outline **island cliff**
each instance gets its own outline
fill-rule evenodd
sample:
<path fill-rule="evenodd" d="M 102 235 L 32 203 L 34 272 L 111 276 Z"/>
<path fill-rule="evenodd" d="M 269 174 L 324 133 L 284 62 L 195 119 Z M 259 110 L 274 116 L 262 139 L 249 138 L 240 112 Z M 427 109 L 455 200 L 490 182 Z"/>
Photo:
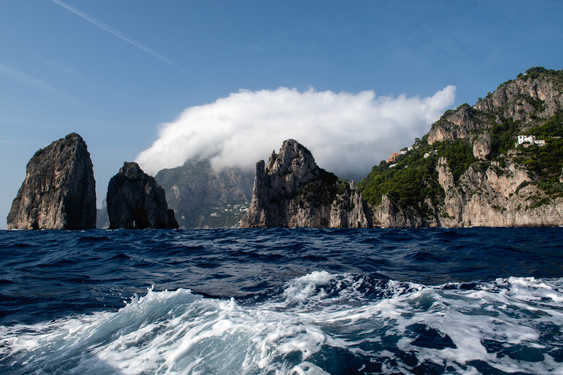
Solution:
<path fill-rule="evenodd" d="M 561 177 L 563 166 L 563 72 L 534 67 L 515 79 L 504 83 L 473 106 L 464 104 L 453 110 L 446 111 L 438 121 L 433 124 L 428 134 L 405 150 L 391 163 L 381 162 L 361 183 L 361 190 L 372 211 L 374 226 L 434 226 L 455 227 L 478 226 L 563 226 L 563 186 Z"/>
<path fill-rule="evenodd" d="M 86 144 L 79 134 L 72 133 L 54 142 L 48 146 L 36 152 L 26 166 L 26 176 L 12 204 L 7 220 L 8 229 L 84 229 L 95 228 L 96 222 L 96 207 L 95 184 L 91 159 Z"/>
<path fill-rule="evenodd" d="M 266 166 L 263 160 L 257 163 L 251 203 L 247 213 L 241 220 L 241 227 L 268 227 L 273 226 L 296 227 L 329 227 L 333 228 L 366 227 L 370 226 L 369 218 L 364 209 L 364 204 L 358 191 L 353 184 L 339 179 L 333 174 L 318 167 L 310 151 L 296 141 L 291 139 L 283 142 L 279 153 L 273 152 Z"/>
<path fill-rule="evenodd" d="M 133 229 L 154 228 L 177 228 L 178 226 L 174 215 L 174 211 L 168 208 L 164 191 L 156 182 L 154 178 L 144 173 L 137 163 L 125 162 L 123 166 L 116 175 L 112 177 L 109 183 L 106 201 L 110 225 L 110 229 L 121 228 Z"/>
<path fill-rule="evenodd" d="M 534 67 L 515 79 L 504 83 L 473 106 L 464 104 L 453 110 L 446 111 L 422 139 L 416 139 L 413 145 L 394 154 L 374 168 L 356 187 L 317 167 L 310 152 L 293 140 L 285 141 L 279 154 L 272 154 L 266 166 L 263 161 L 257 164 L 251 207 L 241 222 L 242 227 L 273 226 L 304 227 L 416 227 L 431 226 L 454 227 L 479 226 L 563 226 L 563 72 Z"/>
<path fill-rule="evenodd" d="M 238 226 L 242 215 L 249 205 L 252 191 L 253 172 L 234 167 L 224 168 L 218 171 L 214 170 L 209 159 L 189 160 L 179 167 L 159 171 L 155 177 L 156 182 L 165 190 L 168 206 L 174 210 L 180 227 L 184 229 L 195 228 L 229 228 Z"/>

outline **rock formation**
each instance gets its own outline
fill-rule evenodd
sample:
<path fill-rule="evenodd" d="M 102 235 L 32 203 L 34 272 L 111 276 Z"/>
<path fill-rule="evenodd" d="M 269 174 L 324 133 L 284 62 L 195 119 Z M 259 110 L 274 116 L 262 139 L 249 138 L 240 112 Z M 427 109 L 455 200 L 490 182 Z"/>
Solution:
<path fill-rule="evenodd" d="M 526 73 L 518 75 L 517 79 L 509 81 L 499 86 L 494 92 L 489 94 L 483 99 L 478 100 L 474 107 L 478 111 L 497 114 L 501 117 L 513 119 L 515 121 L 526 121 L 538 119 L 548 119 L 560 112 L 563 105 L 563 94 L 561 78 L 561 71 L 551 71 L 541 68 L 531 68 Z"/>
<path fill-rule="evenodd" d="M 168 204 L 174 211 L 179 224 L 181 228 L 229 228 L 238 226 L 242 215 L 249 206 L 252 192 L 253 173 L 239 168 L 225 168 L 219 171 L 214 170 L 209 160 L 189 160 L 179 167 L 161 170 L 156 174 L 155 179 L 165 190 Z"/>
<path fill-rule="evenodd" d="M 465 104 L 454 110 L 447 111 L 431 128 L 430 132 L 399 158 L 392 169 L 385 162 L 374 168 L 361 184 L 363 196 L 368 199 L 375 226 L 437 226 L 454 227 L 477 226 L 563 226 L 563 182 L 560 176 L 563 165 L 563 71 L 551 71 L 541 68 L 532 68 L 514 80 L 505 83 L 472 106 Z M 518 135 L 534 135 L 545 141 L 544 145 L 516 145 Z"/>
<path fill-rule="evenodd" d="M 65 137 L 36 152 L 27 165 L 25 179 L 13 202 L 7 219 L 8 229 L 84 229 L 95 228 L 96 222 L 96 207 L 95 184 L 92 164 L 86 143 L 77 133 L 71 133 Z"/>
<path fill-rule="evenodd" d="M 156 182 L 154 178 L 144 173 L 137 163 L 125 162 L 123 166 L 116 175 L 112 177 L 109 183 L 106 201 L 110 224 L 110 229 L 121 228 L 133 229 L 154 228 L 177 228 L 178 226 L 174 215 L 174 211 L 168 208 L 164 191 Z"/>
<path fill-rule="evenodd" d="M 251 203 L 247 213 L 241 221 L 241 227 L 270 227 L 274 226 L 291 227 L 329 227 L 333 228 L 364 227 L 370 226 L 369 217 L 366 213 L 364 202 L 354 184 L 339 179 L 333 174 L 318 167 L 310 151 L 296 141 L 291 139 L 283 142 L 282 146 L 278 154 L 273 152 L 266 166 L 263 160 L 257 163 Z"/>
<path fill-rule="evenodd" d="M 477 159 L 486 160 L 489 156 L 492 150 L 492 140 L 490 134 L 487 132 L 479 135 L 475 140 L 473 144 L 473 156 Z"/>
<path fill-rule="evenodd" d="M 266 166 L 263 160 L 257 164 L 251 205 L 240 225 L 244 227 L 280 226 L 295 227 L 405 227 L 530 226 L 563 226 L 563 70 L 556 71 L 533 67 L 516 79 L 505 83 L 472 106 L 464 104 L 453 110 L 446 111 L 425 136 L 403 152 L 393 154 L 389 162 L 381 161 L 358 186 L 341 180 L 318 167 L 309 151 L 294 140 L 285 141 L 279 153 L 273 153 Z M 533 135 L 542 140 L 539 144 L 517 144 L 518 135 Z"/>

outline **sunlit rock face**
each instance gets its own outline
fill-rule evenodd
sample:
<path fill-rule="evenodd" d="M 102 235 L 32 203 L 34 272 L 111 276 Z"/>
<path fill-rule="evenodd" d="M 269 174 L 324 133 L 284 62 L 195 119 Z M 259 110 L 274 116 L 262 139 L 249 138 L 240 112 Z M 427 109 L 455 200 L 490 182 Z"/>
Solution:
<path fill-rule="evenodd" d="M 556 71 L 539 68 L 532 68 L 512 80 L 504 83 L 473 106 L 464 104 L 453 110 L 446 111 L 432 126 L 428 134 L 397 161 L 392 170 L 405 181 L 430 190 L 433 195 L 406 201 L 415 195 L 416 189 L 411 190 L 409 196 L 399 188 L 399 177 L 390 177 L 391 173 L 386 174 L 387 181 L 394 181 L 396 191 L 387 192 L 376 202 L 370 202 L 374 225 L 403 227 L 408 226 L 432 226 L 455 227 L 482 226 L 563 226 L 563 176 L 561 160 L 563 119 L 563 70 Z M 518 145 L 518 136 L 533 136 L 541 139 L 540 143 Z M 427 180 L 416 180 L 415 175 L 422 170 L 429 171 Z M 366 178 L 368 189 L 374 188 L 368 181 L 380 181 L 373 175 Z M 434 183 L 435 189 L 430 189 Z"/>
<path fill-rule="evenodd" d="M 19 190 L 17 195 L 13 202 L 7 219 L 8 229 L 83 229 L 96 228 L 96 206 L 95 183 L 92 163 L 86 144 L 80 135 L 72 133 L 54 142 L 48 146 L 36 152 L 27 165 L 25 179 Z"/>
<path fill-rule="evenodd" d="M 366 211 L 367 207 L 353 183 L 338 179 L 335 175 L 318 167 L 310 151 L 295 140 L 290 139 L 283 142 L 279 153 L 273 152 L 266 165 L 263 160 L 257 163 L 251 204 L 247 213 L 241 221 L 241 227 L 329 227 L 333 228 L 366 227 L 370 226 Z"/>

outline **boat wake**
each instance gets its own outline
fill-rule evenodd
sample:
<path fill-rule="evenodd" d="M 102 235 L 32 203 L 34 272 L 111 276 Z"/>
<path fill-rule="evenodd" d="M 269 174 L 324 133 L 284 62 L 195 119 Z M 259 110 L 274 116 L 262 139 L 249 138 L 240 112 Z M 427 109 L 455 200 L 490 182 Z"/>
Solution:
<path fill-rule="evenodd" d="M 543 279 L 512 277 L 481 283 L 452 283 L 434 286 L 349 274 L 333 274 L 323 271 L 317 271 L 289 281 L 276 293 L 258 303 L 202 297 L 188 290 L 156 291 L 149 289 L 145 295 L 134 297 L 117 311 L 79 315 L 30 325 L 0 326 L 0 369 L 7 374 L 43 374 L 58 373 L 81 374 L 302 374 L 427 373 L 509 373 L 517 371 L 532 373 L 563 372 L 563 279 Z"/>

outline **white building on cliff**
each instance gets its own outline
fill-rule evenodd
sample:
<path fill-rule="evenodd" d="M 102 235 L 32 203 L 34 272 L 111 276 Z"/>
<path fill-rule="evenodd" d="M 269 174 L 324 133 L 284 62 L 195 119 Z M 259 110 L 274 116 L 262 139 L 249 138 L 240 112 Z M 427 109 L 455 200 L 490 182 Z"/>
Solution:
<path fill-rule="evenodd" d="M 524 143 L 535 144 L 541 146 L 545 145 L 545 140 L 539 140 L 533 135 L 525 136 L 527 135 L 518 135 L 517 142 L 516 146 L 517 145 L 524 144 Z"/>

